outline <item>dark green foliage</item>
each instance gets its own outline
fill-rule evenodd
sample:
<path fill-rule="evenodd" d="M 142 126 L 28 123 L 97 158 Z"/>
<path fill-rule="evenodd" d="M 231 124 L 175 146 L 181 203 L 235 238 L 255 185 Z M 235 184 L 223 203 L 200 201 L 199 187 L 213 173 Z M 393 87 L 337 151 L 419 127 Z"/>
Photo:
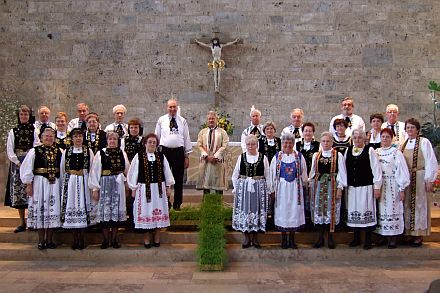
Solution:
<path fill-rule="evenodd" d="M 202 204 L 200 211 L 199 238 L 198 248 L 197 251 L 198 263 L 201 270 L 222 270 L 226 260 L 226 252 L 225 247 L 226 243 L 225 238 L 225 232 L 224 221 L 225 209 L 222 204 L 222 196 L 218 194 L 211 194 L 209 195 L 205 195 Z"/>

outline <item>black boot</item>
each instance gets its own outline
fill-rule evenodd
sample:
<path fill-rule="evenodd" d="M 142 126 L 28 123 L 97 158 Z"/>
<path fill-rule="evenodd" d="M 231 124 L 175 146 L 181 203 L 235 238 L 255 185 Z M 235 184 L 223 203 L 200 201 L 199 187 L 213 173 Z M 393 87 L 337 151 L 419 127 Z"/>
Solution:
<path fill-rule="evenodd" d="M 289 247 L 293 249 L 297 249 L 298 247 L 295 242 L 294 238 L 295 234 L 295 232 L 290 232 L 289 239 Z"/>
<path fill-rule="evenodd" d="M 282 235 L 281 248 L 283 249 L 287 249 L 288 247 L 288 243 L 287 234 L 283 232 Z"/>
<path fill-rule="evenodd" d="M 323 244 L 324 246 L 324 232 L 323 227 L 319 226 L 318 227 L 318 239 L 316 243 L 315 243 L 313 247 L 316 248 L 320 248 Z"/>
<path fill-rule="evenodd" d="M 331 249 L 335 249 L 336 246 L 333 238 L 333 232 L 330 232 L 329 230 L 328 235 L 328 248 Z"/>
<path fill-rule="evenodd" d="M 371 233 L 372 232 L 367 231 L 365 234 L 365 240 L 364 244 L 363 249 L 368 250 L 372 248 Z"/>
<path fill-rule="evenodd" d="M 360 245 L 361 243 L 361 239 L 360 230 L 356 229 L 355 228 L 354 234 L 354 238 L 349 244 L 350 247 L 355 247 Z"/>

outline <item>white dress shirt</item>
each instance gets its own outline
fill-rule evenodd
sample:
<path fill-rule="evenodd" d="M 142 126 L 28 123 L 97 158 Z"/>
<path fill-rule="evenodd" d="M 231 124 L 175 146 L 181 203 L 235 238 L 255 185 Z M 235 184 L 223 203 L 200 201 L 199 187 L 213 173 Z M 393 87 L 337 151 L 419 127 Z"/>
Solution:
<path fill-rule="evenodd" d="M 173 148 L 184 147 L 185 153 L 187 154 L 192 152 L 192 146 L 187 122 L 181 115 L 176 115 L 175 118 L 177 125 L 177 130 L 170 130 L 170 122 L 172 117 L 168 114 L 167 114 L 160 117 L 156 125 L 155 133 L 159 139 L 159 145 L 164 146 L 168 148 Z"/>

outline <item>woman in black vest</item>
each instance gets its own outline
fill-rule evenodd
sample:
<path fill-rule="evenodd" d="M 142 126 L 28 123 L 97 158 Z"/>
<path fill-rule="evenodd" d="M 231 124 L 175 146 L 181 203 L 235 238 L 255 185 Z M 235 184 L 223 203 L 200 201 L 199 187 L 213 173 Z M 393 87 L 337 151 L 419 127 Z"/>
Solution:
<path fill-rule="evenodd" d="M 7 139 L 7 156 L 11 162 L 10 165 L 5 197 L 5 206 L 11 206 L 19 211 L 20 224 L 14 231 L 14 233 L 23 232 L 26 230 L 25 211 L 28 205 L 28 200 L 26 192 L 26 187 L 20 179 L 20 167 L 26 155 L 31 148 L 37 145 L 39 141 L 33 125 L 31 109 L 25 105 L 21 105 L 17 111 L 18 121 L 17 126 L 10 130 Z"/>
<path fill-rule="evenodd" d="M 98 151 L 106 147 L 107 143 L 106 134 L 103 130 L 100 129 L 99 118 L 98 114 L 91 112 L 86 117 L 87 129 L 85 133 L 84 132 L 84 137 L 83 144 L 89 148 L 93 151 L 94 155 L 96 155 Z"/>
<path fill-rule="evenodd" d="M 61 219 L 63 228 L 72 230 L 74 242 L 71 249 L 79 249 L 81 250 L 85 248 L 84 237 L 84 232 L 90 221 L 90 191 L 88 184 L 89 174 L 93 160 L 93 151 L 83 145 L 83 131 L 79 128 L 74 128 L 70 133 L 70 139 L 72 142 L 72 146 L 68 147 L 63 154 L 61 164 L 61 172 L 63 180 L 61 207 Z"/>
<path fill-rule="evenodd" d="M 265 178 L 269 178 L 270 167 L 268 162 L 267 157 L 257 151 L 258 145 L 258 138 L 254 135 L 248 135 L 245 140 L 247 151 L 239 156 L 232 176 L 234 200 L 232 223 L 233 228 L 244 233 L 244 241 L 241 247 L 247 248 L 253 245 L 257 248 L 261 248 L 258 238 L 258 232 L 265 231 L 266 225 L 268 196 L 268 189 Z M 252 233 L 252 240 L 249 233 Z"/>
<path fill-rule="evenodd" d="M 168 203 L 167 199 L 170 195 L 170 187 L 175 182 L 168 162 L 162 153 L 157 152 L 158 138 L 154 133 L 150 133 L 142 140 L 145 147 L 145 151 L 140 151 L 133 159 L 127 177 L 127 181 L 129 186 L 132 191 L 132 197 L 135 198 L 133 210 L 135 228 L 145 230 L 144 241 L 145 248 L 149 249 L 152 245 L 155 247 L 160 247 L 160 237 L 159 232 L 161 228 L 170 226 Z M 154 233 L 154 238 L 151 242 L 151 234 Z"/>
<path fill-rule="evenodd" d="M 356 128 L 352 133 L 352 139 L 355 145 L 348 147 L 345 156 L 347 175 L 347 207 L 348 211 L 347 226 L 354 228 L 354 238 L 350 245 L 352 247 L 361 245 L 361 238 L 360 236 L 361 230 L 365 230 L 366 234 L 363 249 L 372 249 L 371 238 L 371 233 L 374 229 L 377 223 L 376 212 L 376 202 L 375 197 L 379 199 L 382 177 L 382 172 L 377 155 L 373 148 L 365 145 L 365 132 Z"/>
<path fill-rule="evenodd" d="M 111 231 L 111 244 L 113 248 L 120 248 L 117 237 L 117 233 L 119 224 L 126 221 L 125 175 L 129 167 L 129 162 L 126 154 L 119 146 L 119 136 L 115 131 L 110 131 L 106 133 L 107 141 L 107 147 L 96 153 L 93 163 L 89 181 L 89 188 L 93 190 L 92 196 L 94 203 L 92 203 L 91 220 L 91 224 L 101 223 L 103 235 L 103 241 L 101 245 L 101 249 L 105 249 L 109 247 L 110 229 Z"/>
<path fill-rule="evenodd" d="M 20 168 L 21 181 L 26 185 L 26 191 L 29 198 L 27 224 L 29 228 L 38 229 L 38 234 L 39 238 L 38 249 L 42 250 L 46 248 L 52 249 L 56 248 L 56 244 L 52 241 L 53 229 L 61 226 L 60 215 L 60 193 L 61 189 L 60 170 L 60 166 L 62 151 L 58 148 L 54 146 L 55 136 L 55 130 L 47 126 L 40 135 L 42 140 L 42 145 L 35 147 L 29 151 Z"/>

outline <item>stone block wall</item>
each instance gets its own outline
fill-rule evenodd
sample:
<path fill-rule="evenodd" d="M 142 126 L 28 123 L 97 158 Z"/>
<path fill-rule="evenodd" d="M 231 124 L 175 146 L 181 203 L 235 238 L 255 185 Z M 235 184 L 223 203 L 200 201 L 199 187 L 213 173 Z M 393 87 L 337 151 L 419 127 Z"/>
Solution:
<path fill-rule="evenodd" d="M 384 110 L 387 103 L 395 103 L 400 105 L 402 120 L 413 116 L 426 120 L 432 109 L 426 86 L 430 79 L 440 80 L 440 20 L 438 16 L 440 0 L 417 1 L 413 0 L 228 0 L 224 1 L 204 0 L 45 0 L 5 0 L 0 2 L 0 98 L 19 100 L 35 107 L 46 103 L 54 114 L 63 109 L 73 118 L 76 104 L 83 101 L 90 104 L 92 110 L 100 114 L 104 125 L 112 120 L 111 109 L 115 104 L 124 103 L 128 109 L 128 117 L 139 117 L 144 121 L 146 131 L 152 131 L 158 117 L 165 112 L 165 102 L 170 96 L 179 97 L 183 115 L 188 119 L 192 139 L 196 140 L 199 127 L 204 121 L 206 112 L 214 107 L 215 96 L 212 74 L 206 67 L 212 53 L 192 42 L 196 37 L 206 42 L 218 35 L 223 42 L 241 38 L 240 44 L 225 48 L 222 55 L 227 65 L 222 74 L 219 99 L 221 109 L 229 113 L 236 128 L 232 140 L 238 140 L 241 130 L 248 125 L 249 107 L 253 104 L 263 112 L 263 120 L 273 120 L 281 127 L 289 124 L 289 113 L 292 108 L 299 107 L 304 109 L 307 120 L 317 122 L 318 131 L 326 130 L 331 117 L 339 112 L 338 100 L 346 94 L 355 97 L 355 111 L 367 121 L 370 113 Z"/>

